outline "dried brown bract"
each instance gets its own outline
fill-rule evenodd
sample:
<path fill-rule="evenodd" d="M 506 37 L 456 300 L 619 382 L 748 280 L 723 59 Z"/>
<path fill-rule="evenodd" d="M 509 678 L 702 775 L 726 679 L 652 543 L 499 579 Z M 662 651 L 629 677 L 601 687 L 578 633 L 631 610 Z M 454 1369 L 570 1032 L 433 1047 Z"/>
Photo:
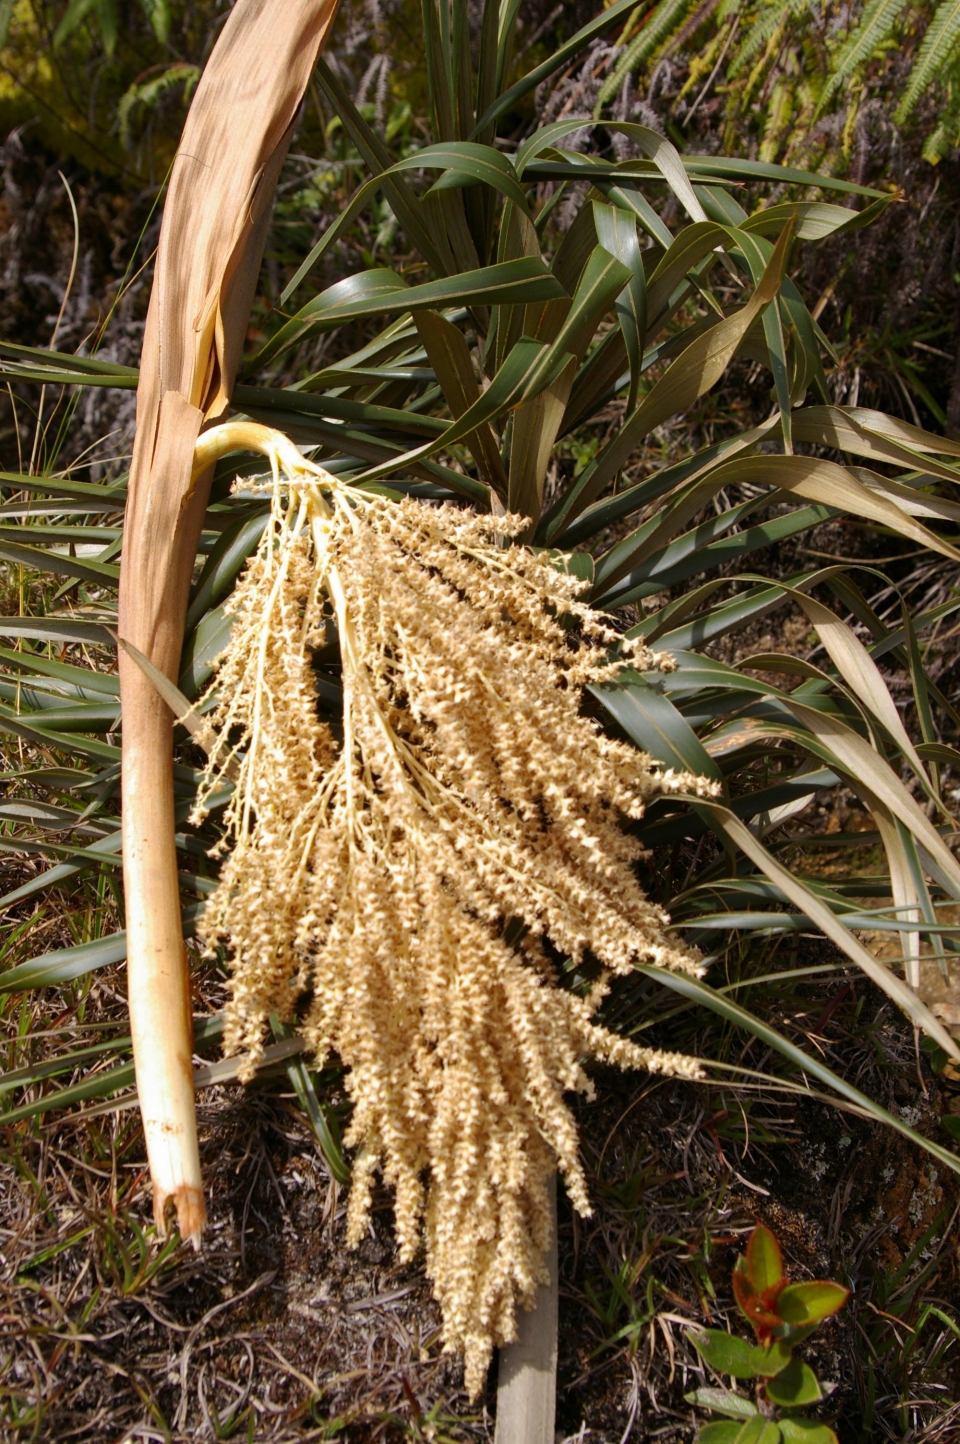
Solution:
<path fill-rule="evenodd" d="M 591 1089 L 583 1064 L 588 1055 L 627 1067 L 695 1074 L 692 1060 L 638 1047 L 592 1022 L 610 973 L 626 973 L 637 959 L 697 973 L 698 957 L 665 932 L 668 918 L 642 894 L 633 869 L 639 847 L 620 824 L 662 791 L 709 788 L 698 779 L 655 770 L 649 758 L 607 736 L 580 710 L 583 686 L 613 676 L 625 661 L 646 668 L 664 660 L 623 639 L 576 597 L 581 585 L 549 558 L 509 543 L 525 522 L 358 493 L 303 465 L 288 485 L 275 487 L 270 525 L 233 598 L 233 634 L 215 680 L 210 785 L 230 765 L 238 779 L 227 817 L 230 851 L 202 924 L 207 946 L 227 942 L 234 958 L 226 1046 L 258 1055 L 269 1013 L 297 1019 L 320 1063 L 333 1052 L 343 1061 L 354 1112 L 347 1140 L 356 1150 L 349 1207 L 349 1238 L 363 1237 L 376 1173 L 394 1189 L 400 1256 L 409 1260 L 423 1240 L 449 1346 L 464 1349 L 469 1391 L 481 1386 L 493 1347 L 515 1335 L 515 1302 L 532 1300 L 549 1231 L 546 1182 L 558 1167 L 576 1209 L 589 1213 L 576 1130 L 563 1094 Z M 342 736 L 318 715 L 314 651 L 334 626 L 339 636 L 344 690 Z M 589 952 L 605 971 L 587 998 L 558 985 L 544 941 L 575 962 Z"/>

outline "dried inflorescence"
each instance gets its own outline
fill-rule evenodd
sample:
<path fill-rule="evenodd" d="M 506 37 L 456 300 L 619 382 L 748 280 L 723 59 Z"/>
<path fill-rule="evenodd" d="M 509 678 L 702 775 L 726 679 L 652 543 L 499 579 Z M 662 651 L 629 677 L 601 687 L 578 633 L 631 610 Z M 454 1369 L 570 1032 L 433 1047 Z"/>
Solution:
<path fill-rule="evenodd" d="M 301 477 L 288 489 L 275 488 L 271 523 L 232 600 L 233 632 L 216 677 L 210 781 L 232 767 L 238 780 L 226 818 L 231 849 L 202 925 L 208 947 L 225 940 L 234 955 L 226 1046 L 256 1059 L 270 1012 L 297 1020 L 320 1062 L 333 1052 L 343 1061 L 354 1114 L 346 1142 L 356 1148 L 347 1224 L 351 1243 L 363 1237 L 377 1172 L 393 1188 L 400 1256 L 410 1260 L 423 1240 L 449 1346 L 464 1349 L 469 1391 L 481 1386 L 493 1347 L 515 1335 L 515 1304 L 532 1300 L 549 1237 L 548 1180 L 558 1167 L 577 1211 L 589 1213 L 576 1130 L 563 1093 L 591 1089 L 582 1064 L 587 1055 L 627 1066 L 694 1075 L 692 1060 L 638 1047 L 592 1022 L 609 973 L 626 973 L 637 959 L 697 973 L 698 957 L 664 931 L 668 918 L 642 894 L 633 869 L 639 848 L 620 824 L 661 791 L 710 788 L 698 779 L 654 770 L 648 757 L 604 734 L 581 710 L 582 688 L 613 677 L 626 661 L 645 668 L 663 661 L 615 632 L 576 598 L 581 585 L 549 558 L 508 543 L 525 522 L 350 492 L 330 478 Z M 339 635 L 343 683 L 342 735 L 318 715 L 314 651 L 334 628 Z M 605 971 L 587 998 L 557 984 L 545 941 L 575 962 L 589 952 Z"/>

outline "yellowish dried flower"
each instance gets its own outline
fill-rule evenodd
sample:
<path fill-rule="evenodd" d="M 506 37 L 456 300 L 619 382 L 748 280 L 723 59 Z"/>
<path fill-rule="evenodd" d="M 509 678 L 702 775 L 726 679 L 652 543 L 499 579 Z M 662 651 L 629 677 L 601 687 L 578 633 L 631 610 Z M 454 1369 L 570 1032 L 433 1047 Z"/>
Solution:
<path fill-rule="evenodd" d="M 664 790 L 712 790 L 703 780 L 654 770 L 649 758 L 604 734 L 581 710 L 582 687 L 614 676 L 625 661 L 647 668 L 662 660 L 620 636 L 577 598 L 580 584 L 543 556 L 509 543 L 526 522 L 352 491 L 298 457 L 286 485 L 274 485 L 270 525 L 232 600 L 233 632 L 215 678 L 210 787 L 229 769 L 238 780 L 227 814 L 228 857 L 201 926 L 208 947 L 226 941 L 234 957 L 225 1046 L 257 1058 L 269 1013 L 296 1019 L 321 1065 L 332 1052 L 343 1062 L 354 1113 L 346 1141 L 356 1149 L 348 1211 L 349 1242 L 364 1236 L 377 1173 L 393 1188 L 400 1256 L 409 1261 L 425 1242 L 426 1266 L 442 1309 L 445 1344 L 464 1351 L 468 1391 L 481 1388 L 493 1347 L 515 1337 L 515 1303 L 531 1303 L 549 1236 L 548 1180 L 558 1167 L 577 1211 L 590 1212 L 567 1091 L 591 1092 L 583 1061 L 588 1055 L 624 1066 L 696 1076 L 693 1060 L 636 1046 L 592 1022 L 610 973 L 627 973 L 637 959 L 698 973 L 698 957 L 665 932 L 667 916 L 644 897 L 633 871 L 639 848 L 620 824 Z M 343 685 L 342 735 L 319 717 L 314 653 L 333 626 L 339 635 Z M 558 986 L 544 940 L 572 960 L 590 952 L 606 971 L 589 998 Z"/>

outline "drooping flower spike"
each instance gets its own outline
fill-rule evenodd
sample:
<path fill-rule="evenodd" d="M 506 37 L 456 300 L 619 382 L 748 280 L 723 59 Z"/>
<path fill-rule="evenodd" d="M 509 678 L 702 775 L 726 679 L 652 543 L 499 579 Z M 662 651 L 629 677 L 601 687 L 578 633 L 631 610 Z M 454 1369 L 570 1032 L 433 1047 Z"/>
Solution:
<path fill-rule="evenodd" d="M 591 1089 L 583 1064 L 588 1055 L 624 1066 L 695 1075 L 692 1060 L 638 1047 L 592 1021 L 612 975 L 642 960 L 698 973 L 698 957 L 666 932 L 667 917 L 643 895 L 634 871 L 640 848 L 622 825 L 662 791 L 711 789 L 701 779 L 658 770 L 630 745 L 608 738 L 581 709 L 583 687 L 614 676 L 624 666 L 670 666 L 639 642 L 626 641 L 578 599 L 581 584 L 546 555 L 510 543 L 527 522 L 350 490 L 279 437 L 258 439 L 274 463 L 271 515 L 262 542 L 232 598 L 233 631 L 211 687 L 209 789 L 229 771 L 237 783 L 227 814 L 222 878 L 201 922 L 207 946 L 228 945 L 232 970 L 225 1045 L 256 1062 L 270 1013 L 297 1020 L 320 1065 L 332 1053 L 342 1060 L 354 1112 L 346 1142 L 356 1149 L 348 1217 L 349 1239 L 363 1237 L 377 1173 L 393 1188 L 400 1257 L 411 1259 L 423 1241 L 448 1345 L 465 1350 L 468 1389 L 480 1388 L 493 1347 L 514 1337 L 516 1303 L 533 1298 L 549 1233 L 548 1180 L 558 1166 L 577 1211 L 590 1212 L 574 1123 L 564 1093 Z M 334 632 L 339 639 L 343 691 L 342 730 L 319 714 L 314 656 Z M 587 954 L 601 967 L 587 997 L 557 984 L 557 958 L 579 963 Z"/>

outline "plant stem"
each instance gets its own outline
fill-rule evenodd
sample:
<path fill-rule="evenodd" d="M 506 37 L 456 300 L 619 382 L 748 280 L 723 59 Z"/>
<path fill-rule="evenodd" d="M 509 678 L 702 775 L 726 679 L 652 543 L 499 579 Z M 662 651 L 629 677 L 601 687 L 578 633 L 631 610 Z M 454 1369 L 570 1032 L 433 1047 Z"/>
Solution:
<path fill-rule="evenodd" d="M 168 1206 L 174 1204 L 182 1236 L 197 1244 L 206 1219 L 195 1115 L 192 1061 L 192 1013 L 188 967 L 182 933 L 175 842 L 172 743 L 173 714 L 137 663 L 121 648 L 120 663 L 123 706 L 123 838 L 125 898 L 128 941 L 128 995 L 137 1084 L 154 1193 L 154 1215 L 159 1233 L 165 1233 Z M 143 652 L 168 676 L 177 676 L 189 584 L 214 462 L 237 450 L 260 452 L 269 459 L 275 473 L 318 472 L 285 436 L 255 422 L 227 422 L 204 431 L 194 442 L 190 478 L 175 525 L 169 533 L 150 525 L 150 503 L 140 498 L 130 519 L 121 594 L 122 638 Z"/>
<path fill-rule="evenodd" d="M 236 0 L 203 69 L 169 179 L 137 386 L 137 426 L 130 472 L 120 582 L 118 633 L 136 651 L 120 650 L 120 682 L 123 729 L 124 886 L 128 936 L 128 991 L 138 1091 L 143 1117 L 158 1231 L 164 1234 L 168 1202 L 175 1203 L 182 1234 L 197 1243 L 205 1220 L 193 1096 L 190 988 L 181 930 L 173 809 L 172 714 L 134 659 L 138 651 L 173 682 L 178 676 L 187 600 L 218 443 L 204 441 L 198 461 L 194 451 L 201 430 L 227 412 L 242 352 L 277 181 L 316 61 L 336 14 L 338 0 Z"/>

